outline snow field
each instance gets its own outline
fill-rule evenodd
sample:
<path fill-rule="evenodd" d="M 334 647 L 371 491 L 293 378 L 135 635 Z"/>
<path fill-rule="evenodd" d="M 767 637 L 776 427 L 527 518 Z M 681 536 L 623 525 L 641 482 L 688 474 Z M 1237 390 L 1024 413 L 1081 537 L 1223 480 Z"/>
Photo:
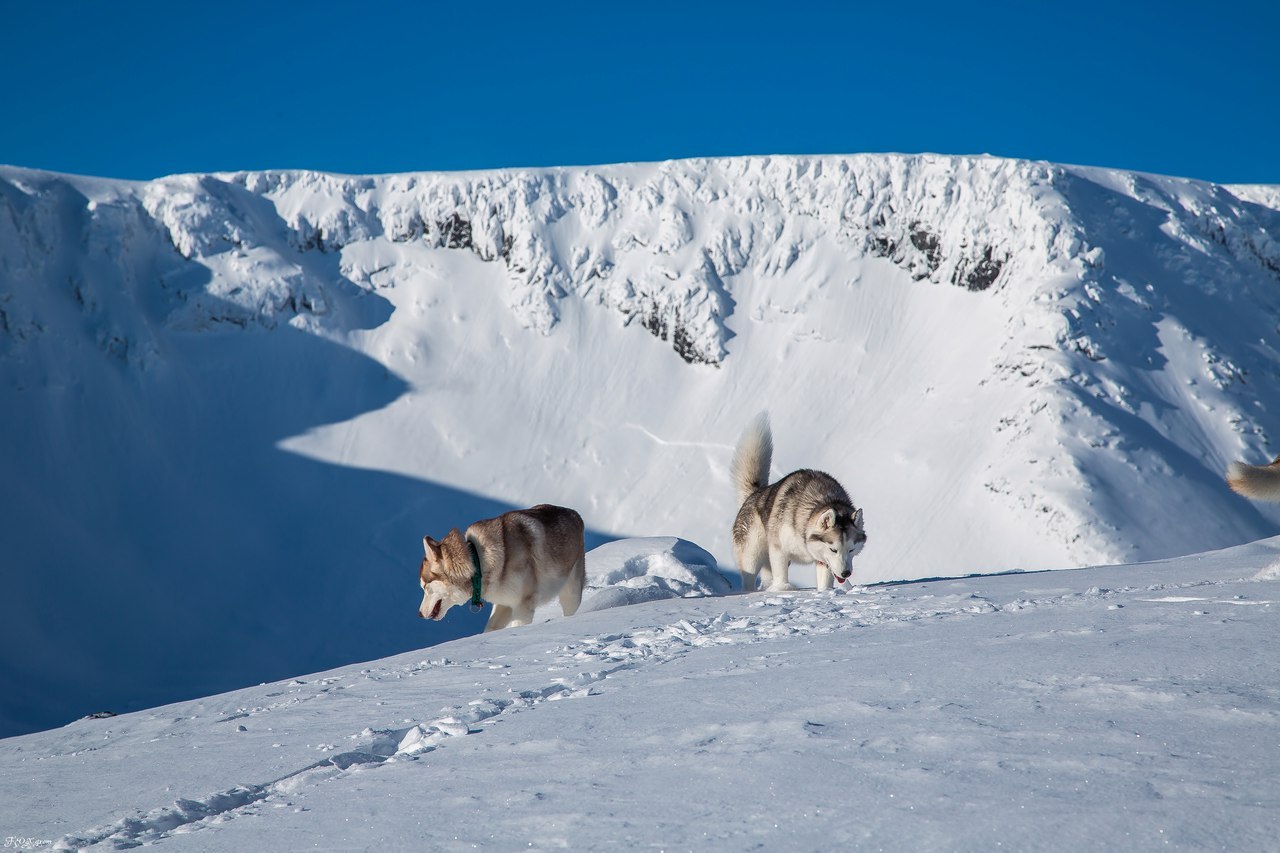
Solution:
<path fill-rule="evenodd" d="M 1269 680 L 1279 598 L 1280 539 L 1158 563 L 861 587 L 835 594 L 805 591 L 652 601 L 455 641 L 415 654 L 5 741 L 0 746 L 0 823 L 65 848 L 114 849 L 148 842 L 210 851 L 295 845 L 300 838 L 324 847 L 597 847 L 614 845 L 733 849 L 760 844 L 797 850 L 848 847 L 1069 850 L 1096 846 L 1268 849 L 1280 840 L 1273 817 L 1280 800 L 1274 737 L 1280 724 L 1280 691 Z"/>

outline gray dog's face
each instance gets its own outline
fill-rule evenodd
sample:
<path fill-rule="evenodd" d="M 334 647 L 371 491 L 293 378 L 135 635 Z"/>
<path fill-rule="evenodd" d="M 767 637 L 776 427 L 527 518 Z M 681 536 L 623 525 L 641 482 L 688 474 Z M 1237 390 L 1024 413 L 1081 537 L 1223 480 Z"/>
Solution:
<path fill-rule="evenodd" d="M 850 577 L 852 569 L 852 559 L 862 551 L 868 539 L 863 526 L 863 513 L 860 508 L 850 516 L 842 517 L 830 508 L 821 514 L 807 534 L 807 545 L 809 554 L 817 564 L 829 570 L 837 583 L 843 583 Z"/>

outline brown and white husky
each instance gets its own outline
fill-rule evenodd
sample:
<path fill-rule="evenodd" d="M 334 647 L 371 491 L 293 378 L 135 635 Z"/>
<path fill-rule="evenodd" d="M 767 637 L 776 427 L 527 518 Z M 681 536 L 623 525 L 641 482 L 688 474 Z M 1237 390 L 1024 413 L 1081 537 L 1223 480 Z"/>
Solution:
<path fill-rule="evenodd" d="M 1227 482 L 1232 489 L 1243 496 L 1256 500 L 1269 501 L 1280 501 L 1280 458 L 1267 465 L 1261 466 L 1249 465 L 1242 462 L 1231 462 L 1227 474 Z"/>
<path fill-rule="evenodd" d="M 483 600 L 494 604 L 485 632 L 530 623 L 535 608 L 558 595 L 565 616 L 573 615 L 579 607 L 585 582 L 584 524 L 579 514 L 572 509 L 542 504 L 529 509 L 508 511 L 497 517 L 472 523 L 463 534 L 456 527 L 440 541 L 424 536 L 424 556 L 420 570 L 420 585 L 424 593 L 418 616 L 439 621 L 451 607 L 469 601 L 478 608 Z"/>

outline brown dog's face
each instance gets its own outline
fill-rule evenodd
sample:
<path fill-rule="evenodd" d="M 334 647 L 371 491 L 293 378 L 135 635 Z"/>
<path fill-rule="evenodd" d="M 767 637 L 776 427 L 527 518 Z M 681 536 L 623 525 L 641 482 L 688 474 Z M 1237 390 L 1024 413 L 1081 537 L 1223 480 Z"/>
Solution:
<path fill-rule="evenodd" d="M 419 609 L 419 617 L 438 621 L 442 619 L 450 608 L 470 599 L 470 590 L 460 590 L 456 584 L 451 581 L 451 573 L 446 572 L 449 566 L 442 544 L 428 536 L 424 540 L 424 556 L 420 569 L 420 586 L 423 591 L 423 599 Z"/>

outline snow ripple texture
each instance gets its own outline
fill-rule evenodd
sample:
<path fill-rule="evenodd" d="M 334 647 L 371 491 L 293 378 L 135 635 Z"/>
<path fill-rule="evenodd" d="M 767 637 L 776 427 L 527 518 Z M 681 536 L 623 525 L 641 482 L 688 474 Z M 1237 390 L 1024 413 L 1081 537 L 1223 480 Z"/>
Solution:
<path fill-rule="evenodd" d="M 486 723 L 501 715 L 528 711 L 547 701 L 587 698 L 600 692 L 606 680 L 643 666 L 666 663 L 702 646 L 749 644 L 792 635 L 852 631 L 878 621 L 906 621 L 995 611 L 990 604 L 970 596 L 947 597 L 927 604 L 890 607 L 861 590 L 834 596 L 809 593 L 766 594 L 750 605 L 759 615 L 733 617 L 725 613 L 707 619 L 682 619 L 673 624 L 600 635 L 553 649 L 548 671 L 559 672 L 539 688 L 521 690 L 506 699 L 480 699 L 441 710 L 439 715 L 402 729 L 366 729 L 350 736 L 350 747 L 269 782 L 241 785 L 194 799 L 188 798 L 109 825 L 56 840 L 53 849 L 76 850 L 98 846 L 120 850 L 160 840 L 170 833 L 191 831 L 249 813 L 269 799 L 284 800 L 302 788 L 395 761 L 414 760 L 446 745 L 452 738 L 483 732 Z M 443 658 L 421 662 L 394 674 L 396 678 L 410 677 L 453 662 Z M 271 709 L 263 708 L 222 719 L 227 722 Z M 368 673 L 369 677 L 391 677 L 388 673 Z"/>
<path fill-rule="evenodd" d="M 53 849 L 126 849 L 254 813 L 265 805 L 289 806 L 291 797 L 308 787 L 373 769 L 385 764 L 422 759 L 460 737 L 482 734 L 501 716 L 533 711 L 544 703 L 588 698 L 608 689 L 608 681 L 667 664 L 700 648 L 712 646 L 747 646 L 789 637 L 858 632 L 877 625 L 926 623 L 941 619 L 963 619 L 1049 608 L 1080 608 L 1083 615 L 1104 606 L 1120 610 L 1129 602 L 1203 602 L 1220 606 L 1262 603 L 1215 592 L 1224 582 L 1198 581 L 1105 589 L 1098 586 L 1031 599 L 998 600 L 973 592 L 935 594 L 928 585 L 913 587 L 856 587 L 848 591 L 767 593 L 732 599 L 733 604 L 718 614 L 599 634 L 548 649 L 545 659 L 547 680 L 537 688 L 511 689 L 505 698 L 484 697 L 444 708 L 420 722 L 396 729 L 366 728 L 349 736 L 346 748 L 327 743 L 319 748 L 335 753 L 268 782 L 241 785 L 133 815 L 101 827 L 57 839 Z M 483 660 L 460 664 L 441 657 L 403 666 L 388 665 L 318 680 L 319 693 L 302 681 L 291 682 L 299 695 L 278 705 L 253 708 L 217 721 L 225 724 L 344 688 L 344 680 L 400 681 L 447 667 L 504 668 Z M 1062 689 L 1069 693 L 1107 686 L 1067 679 Z M 1274 579 L 1260 575 L 1253 582 Z"/>

